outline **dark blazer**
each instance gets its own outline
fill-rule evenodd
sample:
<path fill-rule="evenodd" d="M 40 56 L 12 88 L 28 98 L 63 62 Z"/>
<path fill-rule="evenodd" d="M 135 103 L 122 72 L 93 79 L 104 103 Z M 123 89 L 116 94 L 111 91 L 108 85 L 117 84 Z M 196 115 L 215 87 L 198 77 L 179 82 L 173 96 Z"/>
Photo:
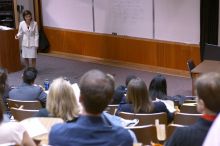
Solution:
<path fill-rule="evenodd" d="M 127 90 L 126 86 L 121 85 L 117 87 L 114 92 L 111 104 L 118 104 L 122 102 L 127 102 L 125 101 L 126 97 L 125 99 L 125 95 L 127 91 Z"/>
<path fill-rule="evenodd" d="M 208 121 L 202 118 L 200 118 L 196 123 L 190 126 L 186 127 L 180 127 L 176 129 L 171 137 L 167 141 L 165 144 L 165 146 L 202 146 L 204 140 L 206 136 L 209 129 L 213 122 L 212 121 Z"/>
<path fill-rule="evenodd" d="M 173 113 L 170 113 L 168 109 L 167 109 L 165 104 L 164 103 L 159 101 L 160 102 L 153 102 L 154 106 L 154 110 L 151 112 L 153 113 L 166 112 L 167 113 L 168 123 L 170 123 L 173 119 Z M 120 103 L 116 114 L 117 116 L 119 113 L 120 112 L 127 112 L 134 113 L 134 110 L 132 104 L 124 103 Z M 142 111 L 141 111 L 138 113 L 146 113 Z"/>
<path fill-rule="evenodd" d="M 42 103 L 43 106 L 45 106 L 46 100 L 47 95 L 40 86 L 35 85 L 31 85 L 24 83 L 21 84 L 21 85 L 13 89 L 9 92 L 9 97 L 10 99 L 21 100 L 25 100 L 29 101 L 38 100 Z"/>

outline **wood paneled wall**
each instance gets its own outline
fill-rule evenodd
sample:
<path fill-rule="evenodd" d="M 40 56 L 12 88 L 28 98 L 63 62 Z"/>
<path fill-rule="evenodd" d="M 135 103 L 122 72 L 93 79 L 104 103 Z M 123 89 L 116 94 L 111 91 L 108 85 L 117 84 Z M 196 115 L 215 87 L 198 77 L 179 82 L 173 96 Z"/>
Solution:
<path fill-rule="evenodd" d="M 133 63 L 143 65 L 148 65 L 157 67 L 170 69 L 182 71 L 187 71 L 186 61 L 190 58 L 192 58 L 196 64 L 200 64 L 200 50 L 199 45 L 188 44 L 172 42 L 147 39 L 136 38 L 125 36 L 118 36 L 105 34 L 101 34 L 86 32 L 76 31 L 57 28 L 48 27 L 44 27 L 44 30 L 48 39 L 50 43 L 50 52 L 59 52 L 71 54 L 80 55 L 99 58 L 103 59 L 116 61 L 129 63 Z"/>
<path fill-rule="evenodd" d="M 14 72 L 20 70 L 22 68 L 20 60 L 20 54 L 19 45 L 19 41 L 17 40 L 15 40 L 15 35 L 17 32 L 17 30 L 7 30 L 1 31 L 0 29 L 0 66 L 5 68 L 10 72 Z"/>

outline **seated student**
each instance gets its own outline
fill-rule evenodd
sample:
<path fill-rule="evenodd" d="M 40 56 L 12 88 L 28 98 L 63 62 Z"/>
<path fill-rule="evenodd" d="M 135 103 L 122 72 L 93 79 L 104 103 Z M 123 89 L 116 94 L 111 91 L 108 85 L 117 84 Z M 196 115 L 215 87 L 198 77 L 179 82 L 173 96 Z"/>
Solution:
<path fill-rule="evenodd" d="M 62 145 L 69 146 L 76 145 L 74 146 L 90 145 L 99 146 L 108 145 L 133 146 L 133 141 L 129 131 L 121 127 L 113 125 L 109 120 L 101 115 L 109 103 L 113 94 L 114 88 L 111 80 L 102 72 L 98 70 L 91 70 L 84 74 L 80 80 L 80 103 L 82 104 L 83 108 L 82 114 L 80 115 L 76 121 L 62 124 L 58 124 L 53 126 L 49 134 L 49 145 Z"/>
<path fill-rule="evenodd" d="M 71 121 L 75 119 L 78 115 L 80 111 L 79 106 L 77 102 L 77 100 L 75 96 L 74 91 L 69 82 L 60 77 L 60 78 L 55 79 L 50 86 L 47 98 L 46 109 L 41 109 L 38 114 L 37 114 L 34 116 L 41 117 L 57 117 L 61 118 L 65 121 Z"/>
<path fill-rule="evenodd" d="M 25 146 L 35 146 L 35 144 L 31 138 L 29 136 L 25 129 L 19 123 L 15 122 L 11 122 L 1 123 L 3 119 L 3 114 L 2 107 L 0 107 L 0 139 L 0 145 L 6 145 L 7 142 L 7 145 L 13 145 L 13 144 Z"/>
<path fill-rule="evenodd" d="M 144 81 L 142 79 L 138 78 L 131 80 L 128 85 L 127 96 L 127 103 L 120 103 L 118 109 L 117 114 L 120 112 L 140 113 L 151 113 L 166 112 L 168 117 L 168 122 L 171 122 L 172 120 L 173 115 L 168 110 L 163 102 L 152 102 L 151 99 L 148 94 L 148 90 L 146 85 Z"/>
<path fill-rule="evenodd" d="M 23 79 L 23 83 L 17 87 L 13 89 L 9 92 L 9 97 L 10 99 L 21 100 L 28 100 L 26 101 L 39 100 L 42 104 L 42 106 L 45 106 L 46 102 L 46 97 L 47 95 L 42 88 L 42 87 L 39 86 L 34 84 L 34 82 L 37 76 L 37 71 L 36 69 L 32 67 L 27 67 L 29 68 L 25 69 L 22 77 Z"/>
<path fill-rule="evenodd" d="M 128 75 L 126 78 L 125 82 L 125 86 L 123 85 L 118 86 L 115 90 L 113 95 L 113 99 L 111 103 L 112 104 L 119 104 L 121 102 L 126 102 L 125 95 L 127 92 L 127 88 L 128 84 L 130 81 L 131 80 L 137 78 L 135 75 Z"/>
<path fill-rule="evenodd" d="M 164 103 L 169 111 L 173 113 L 174 112 L 176 112 L 176 109 L 174 107 L 174 103 L 171 99 L 170 101 L 170 97 L 167 96 L 167 85 L 166 78 L 162 75 L 158 74 L 160 75 L 156 75 L 151 81 L 149 87 L 149 96 L 150 96 L 152 100 L 156 101 L 160 101 Z"/>
<path fill-rule="evenodd" d="M 8 122 L 10 120 L 9 117 L 8 113 L 9 109 L 7 107 L 6 101 L 6 97 L 8 97 L 9 87 L 6 82 L 7 80 L 7 70 L 3 68 L 0 67 L 0 106 L 4 109 L 2 109 L 4 113 L 3 116 L 4 116 L 3 121 L 4 122 Z"/>
<path fill-rule="evenodd" d="M 187 127 L 181 127 L 176 129 L 172 135 L 167 141 L 165 144 L 167 146 L 201 146 L 208 132 L 208 131 L 217 115 L 220 111 L 220 74 L 218 73 L 209 73 L 201 75 L 199 78 L 196 79 L 195 86 L 198 97 L 196 100 L 197 102 L 197 111 L 203 114 L 201 118 L 194 124 Z"/>
<path fill-rule="evenodd" d="M 207 135 L 203 144 L 203 146 L 220 146 L 220 137 L 219 139 L 220 129 L 219 131 L 220 127 L 220 114 L 218 114 L 218 117 L 217 117 L 209 130 Z"/>

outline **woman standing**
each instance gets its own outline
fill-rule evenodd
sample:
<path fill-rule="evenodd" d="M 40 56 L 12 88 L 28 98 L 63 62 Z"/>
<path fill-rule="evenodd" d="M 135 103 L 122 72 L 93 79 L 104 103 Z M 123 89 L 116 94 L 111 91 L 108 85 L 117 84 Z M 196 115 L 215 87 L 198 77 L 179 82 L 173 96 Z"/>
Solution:
<path fill-rule="evenodd" d="M 23 38 L 22 39 L 22 57 L 24 58 L 26 67 L 36 67 L 37 49 L 37 48 L 39 44 L 39 35 L 37 23 L 33 20 L 32 19 L 32 15 L 30 11 L 29 10 L 25 10 L 23 13 L 23 17 L 24 21 L 20 22 L 19 27 L 19 29 L 17 35 L 16 34 L 15 39 Z M 30 64 L 29 62 L 30 60 Z"/>

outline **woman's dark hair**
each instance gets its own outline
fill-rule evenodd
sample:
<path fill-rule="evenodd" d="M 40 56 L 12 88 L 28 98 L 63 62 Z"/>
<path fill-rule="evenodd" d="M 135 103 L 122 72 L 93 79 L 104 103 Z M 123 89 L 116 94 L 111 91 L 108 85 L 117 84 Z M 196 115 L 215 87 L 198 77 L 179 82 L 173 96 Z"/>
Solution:
<path fill-rule="evenodd" d="M 0 124 L 3 120 L 3 114 L 2 105 L 0 108 Z"/>
<path fill-rule="evenodd" d="M 7 70 L 1 67 L 0 68 L 0 94 L 1 96 L 4 92 L 7 79 Z"/>
<path fill-rule="evenodd" d="M 25 21 L 25 16 L 29 15 L 32 16 L 32 14 L 29 10 L 25 10 L 23 13 L 23 18 Z"/>
<path fill-rule="evenodd" d="M 156 99 L 156 98 L 164 100 L 168 99 L 167 98 L 167 87 L 166 78 L 162 75 L 158 75 L 154 77 L 151 81 L 149 87 L 149 94 L 153 101 L 154 100 Z"/>

